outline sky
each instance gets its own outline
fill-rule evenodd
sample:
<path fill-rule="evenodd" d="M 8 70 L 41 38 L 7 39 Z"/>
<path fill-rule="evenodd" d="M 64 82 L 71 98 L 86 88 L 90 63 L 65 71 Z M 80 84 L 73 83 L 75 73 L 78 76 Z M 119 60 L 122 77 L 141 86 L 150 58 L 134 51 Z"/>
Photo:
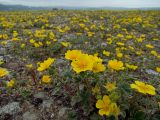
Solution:
<path fill-rule="evenodd" d="M 77 6 L 81 7 L 79 6 L 88 7 L 123 7 L 132 8 L 149 7 L 160 7 L 160 0 L 0 0 L 0 3 L 5 4 L 17 4 L 31 6 L 71 6 L 75 7 Z"/>

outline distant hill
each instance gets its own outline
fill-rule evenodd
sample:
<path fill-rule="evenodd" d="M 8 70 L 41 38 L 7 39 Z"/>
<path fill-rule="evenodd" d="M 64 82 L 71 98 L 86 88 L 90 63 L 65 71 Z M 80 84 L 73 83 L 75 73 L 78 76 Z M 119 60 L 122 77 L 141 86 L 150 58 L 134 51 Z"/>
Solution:
<path fill-rule="evenodd" d="M 59 6 L 53 7 L 55 6 L 51 7 L 34 7 L 30 6 L 18 5 L 8 5 L 0 4 L 0 11 L 8 11 L 23 10 L 49 10 L 56 9 L 54 10 L 58 9 L 73 10 L 102 10 L 100 9 L 105 10 L 132 10 L 136 9 L 141 10 L 160 10 L 160 7 L 154 8 L 155 7 L 151 8 L 153 7 L 149 8 L 133 8 L 117 7 L 71 7 L 63 6 Z"/>
<path fill-rule="evenodd" d="M 52 7 L 34 7 L 19 5 L 6 5 L 0 4 L 0 11 L 8 11 L 21 10 L 48 10 L 54 8 Z"/>

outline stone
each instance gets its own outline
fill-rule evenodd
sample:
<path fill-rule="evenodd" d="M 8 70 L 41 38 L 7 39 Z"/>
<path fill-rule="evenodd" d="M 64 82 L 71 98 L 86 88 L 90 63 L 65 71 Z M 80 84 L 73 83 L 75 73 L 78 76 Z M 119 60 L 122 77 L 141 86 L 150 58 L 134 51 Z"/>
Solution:
<path fill-rule="evenodd" d="M 160 74 L 157 72 L 153 70 L 149 69 L 145 71 L 147 72 L 146 73 L 153 75 L 159 76 Z"/>
<path fill-rule="evenodd" d="M 103 42 L 104 43 L 101 43 L 102 48 L 103 47 L 106 47 L 107 45 L 107 44 Z"/>
<path fill-rule="evenodd" d="M 4 56 L 0 56 L 0 61 L 4 61 Z"/>
<path fill-rule="evenodd" d="M 38 120 L 38 118 L 37 114 L 33 113 L 35 112 L 30 112 L 28 111 L 24 113 L 22 117 L 23 117 L 23 120 Z"/>
<path fill-rule="evenodd" d="M 79 90 L 82 91 L 84 90 L 84 85 L 82 84 L 79 85 Z"/>
<path fill-rule="evenodd" d="M 44 99 L 42 100 L 48 99 L 48 95 L 44 92 L 39 92 L 33 96 L 35 97 L 33 98 L 37 98 Z"/>
<path fill-rule="evenodd" d="M 55 114 L 53 112 L 51 115 L 51 118 L 54 118 Z"/>
<path fill-rule="evenodd" d="M 42 108 L 50 108 L 53 103 L 53 100 L 51 99 L 47 100 L 44 100 L 42 104 Z"/>
<path fill-rule="evenodd" d="M 11 103 L 10 103 L 1 108 L 0 109 L 0 115 L 3 114 L 10 114 L 11 115 L 16 114 L 21 111 L 21 109 L 19 103 L 20 102 L 13 102 Z"/>
<path fill-rule="evenodd" d="M 5 55 L 6 53 L 6 49 L 2 47 L 0 47 L 0 55 Z"/>
<path fill-rule="evenodd" d="M 59 118 L 63 118 L 63 119 L 67 118 L 68 109 L 69 111 L 70 109 L 71 108 L 64 107 L 60 109 L 58 115 Z"/>
<path fill-rule="evenodd" d="M 60 65 L 65 63 L 65 60 L 61 59 L 56 59 L 56 60 L 55 64 Z"/>

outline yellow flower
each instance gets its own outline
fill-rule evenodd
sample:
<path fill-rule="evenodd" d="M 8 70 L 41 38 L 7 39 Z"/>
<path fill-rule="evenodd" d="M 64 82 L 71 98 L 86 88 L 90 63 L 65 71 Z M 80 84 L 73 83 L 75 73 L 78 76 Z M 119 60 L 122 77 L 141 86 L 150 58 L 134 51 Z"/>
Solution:
<path fill-rule="evenodd" d="M 116 89 L 117 87 L 116 88 L 116 83 L 115 82 L 113 83 L 108 83 L 104 86 L 108 91 L 112 91 Z"/>
<path fill-rule="evenodd" d="M 124 37 L 123 34 L 118 34 L 117 37 L 119 38 L 123 38 Z"/>
<path fill-rule="evenodd" d="M 120 46 L 124 46 L 124 43 L 120 42 L 115 43 Z"/>
<path fill-rule="evenodd" d="M 21 44 L 21 46 L 19 47 L 24 48 L 25 46 L 25 44 Z"/>
<path fill-rule="evenodd" d="M 85 44 L 88 44 L 88 42 L 85 42 Z"/>
<path fill-rule="evenodd" d="M 146 84 L 140 81 L 135 81 L 135 84 L 131 84 L 130 87 L 137 90 L 139 92 L 145 94 L 155 95 L 156 94 L 155 89 L 152 85 Z"/>
<path fill-rule="evenodd" d="M 135 70 L 139 67 L 138 66 L 132 65 L 125 63 L 127 64 L 125 64 L 127 68 L 134 70 Z"/>
<path fill-rule="evenodd" d="M 2 45 L 5 45 L 9 42 L 4 41 L 1 42 Z"/>
<path fill-rule="evenodd" d="M 8 75 L 9 72 L 4 68 L 0 68 L 0 77 L 4 77 L 4 76 Z"/>
<path fill-rule="evenodd" d="M 81 23 L 78 25 L 82 28 L 86 27 L 85 26 L 85 24 Z"/>
<path fill-rule="evenodd" d="M 106 116 L 113 115 L 116 117 L 120 114 L 120 110 L 116 103 L 112 102 L 111 101 L 109 97 L 110 96 L 104 95 L 102 100 L 100 99 L 98 100 L 96 104 L 96 108 L 100 109 L 99 110 L 99 113 L 101 116 L 106 115 Z"/>
<path fill-rule="evenodd" d="M 105 51 L 104 49 L 103 54 L 108 57 L 109 55 L 110 57 L 110 52 L 109 51 Z"/>
<path fill-rule="evenodd" d="M 91 37 L 96 33 L 93 32 L 87 32 L 88 36 Z"/>
<path fill-rule="evenodd" d="M 12 88 L 15 84 L 15 81 L 13 79 L 11 80 L 8 82 L 7 81 L 7 86 L 8 88 Z"/>
<path fill-rule="evenodd" d="M 82 55 L 78 56 L 77 60 L 72 61 L 71 66 L 72 66 L 74 71 L 76 71 L 76 73 L 79 73 L 83 71 L 92 70 L 93 66 L 93 60 L 91 59 L 90 58 L 88 54 L 80 54 Z"/>
<path fill-rule="evenodd" d="M 11 39 L 14 41 L 18 41 L 20 39 L 15 37 Z"/>
<path fill-rule="evenodd" d="M 65 54 L 65 58 L 69 60 L 75 60 L 83 53 L 79 50 L 68 50 Z"/>
<path fill-rule="evenodd" d="M 34 45 L 36 48 L 41 46 L 37 43 L 34 43 Z"/>
<path fill-rule="evenodd" d="M 92 87 L 92 91 L 93 95 L 100 93 L 100 88 L 97 84 L 93 89 Z"/>
<path fill-rule="evenodd" d="M 124 70 L 123 63 L 122 61 L 117 61 L 115 58 L 114 60 L 110 60 L 108 63 L 108 67 L 111 69 L 119 71 L 117 70 Z"/>
<path fill-rule="evenodd" d="M 99 112 L 99 113 L 101 116 L 106 115 L 106 116 L 110 115 L 110 102 L 111 104 L 110 98 L 106 95 L 104 95 L 102 100 L 100 99 L 98 100 L 96 104 L 96 108 L 100 109 Z"/>
<path fill-rule="evenodd" d="M 40 71 L 40 72 L 45 70 L 48 69 L 55 60 L 56 59 L 50 58 L 48 58 L 48 59 L 41 63 L 40 64 L 40 65 L 37 70 Z"/>
<path fill-rule="evenodd" d="M 142 53 L 142 51 L 136 51 L 136 55 L 141 55 Z"/>
<path fill-rule="evenodd" d="M 152 50 L 151 53 L 152 55 L 157 56 L 158 56 L 158 53 L 156 51 Z"/>
<path fill-rule="evenodd" d="M 32 68 L 34 66 L 31 64 L 27 64 L 26 67 L 28 68 Z"/>
<path fill-rule="evenodd" d="M 149 48 L 153 49 L 155 47 L 150 44 L 146 44 L 146 47 Z"/>
<path fill-rule="evenodd" d="M 112 38 L 107 38 L 107 44 L 112 44 L 113 40 L 112 42 Z"/>
<path fill-rule="evenodd" d="M 93 65 L 92 71 L 95 73 L 96 73 L 100 72 L 105 71 L 106 68 L 105 67 L 102 63 L 97 62 L 96 61 Z"/>
<path fill-rule="evenodd" d="M 123 57 L 123 53 L 118 52 L 116 53 L 117 57 L 122 58 Z"/>
<path fill-rule="evenodd" d="M 70 42 L 61 42 L 61 44 L 65 47 L 67 47 L 71 45 Z"/>
<path fill-rule="evenodd" d="M 31 38 L 30 43 L 34 44 L 35 42 L 36 41 L 32 39 Z"/>
<path fill-rule="evenodd" d="M 78 35 L 82 35 L 82 33 L 75 33 Z"/>
<path fill-rule="evenodd" d="M 100 58 L 96 56 L 98 55 L 96 54 L 92 55 L 89 55 L 90 59 L 94 62 L 102 63 L 104 61 Z"/>
<path fill-rule="evenodd" d="M 42 82 L 47 84 L 50 83 L 51 83 L 51 77 L 48 75 L 43 75 L 42 80 Z"/>
<path fill-rule="evenodd" d="M 50 41 L 46 41 L 46 44 L 49 45 L 52 43 Z"/>
<path fill-rule="evenodd" d="M 42 42 L 38 42 L 39 45 L 42 46 L 43 46 L 43 43 Z"/>
<path fill-rule="evenodd" d="M 160 72 L 160 67 L 157 67 L 156 70 L 158 72 Z"/>
<path fill-rule="evenodd" d="M 130 35 L 127 35 L 126 38 L 129 39 L 134 38 Z"/>
<path fill-rule="evenodd" d="M 114 115 L 116 117 L 120 114 L 120 110 L 116 103 L 111 103 L 110 108 L 110 114 Z"/>
<path fill-rule="evenodd" d="M 136 38 L 137 42 L 141 42 L 145 39 L 141 38 L 137 38 L 137 40 Z"/>

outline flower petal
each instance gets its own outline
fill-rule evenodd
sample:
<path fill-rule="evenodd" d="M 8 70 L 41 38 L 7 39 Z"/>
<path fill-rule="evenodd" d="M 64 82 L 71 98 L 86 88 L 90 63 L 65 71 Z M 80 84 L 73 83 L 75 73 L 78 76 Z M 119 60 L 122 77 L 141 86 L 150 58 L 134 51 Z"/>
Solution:
<path fill-rule="evenodd" d="M 96 108 L 103 108 L 104 106 L 104 102 L 102 100 L 98 100 L 96 104 Z"/>
<path fill-rule="evenodd" d="M 103 101 L 105 104 L 109 104 L 110 102 L 110 98 L 106 95 L 103 96 Z"/>
<path fill-rule="evenodd" d="M 102 117 L 105 113 L 106 115 L 106 113 L 105 109 L 100 109 L 99 112 L 99 113 Z"/>

